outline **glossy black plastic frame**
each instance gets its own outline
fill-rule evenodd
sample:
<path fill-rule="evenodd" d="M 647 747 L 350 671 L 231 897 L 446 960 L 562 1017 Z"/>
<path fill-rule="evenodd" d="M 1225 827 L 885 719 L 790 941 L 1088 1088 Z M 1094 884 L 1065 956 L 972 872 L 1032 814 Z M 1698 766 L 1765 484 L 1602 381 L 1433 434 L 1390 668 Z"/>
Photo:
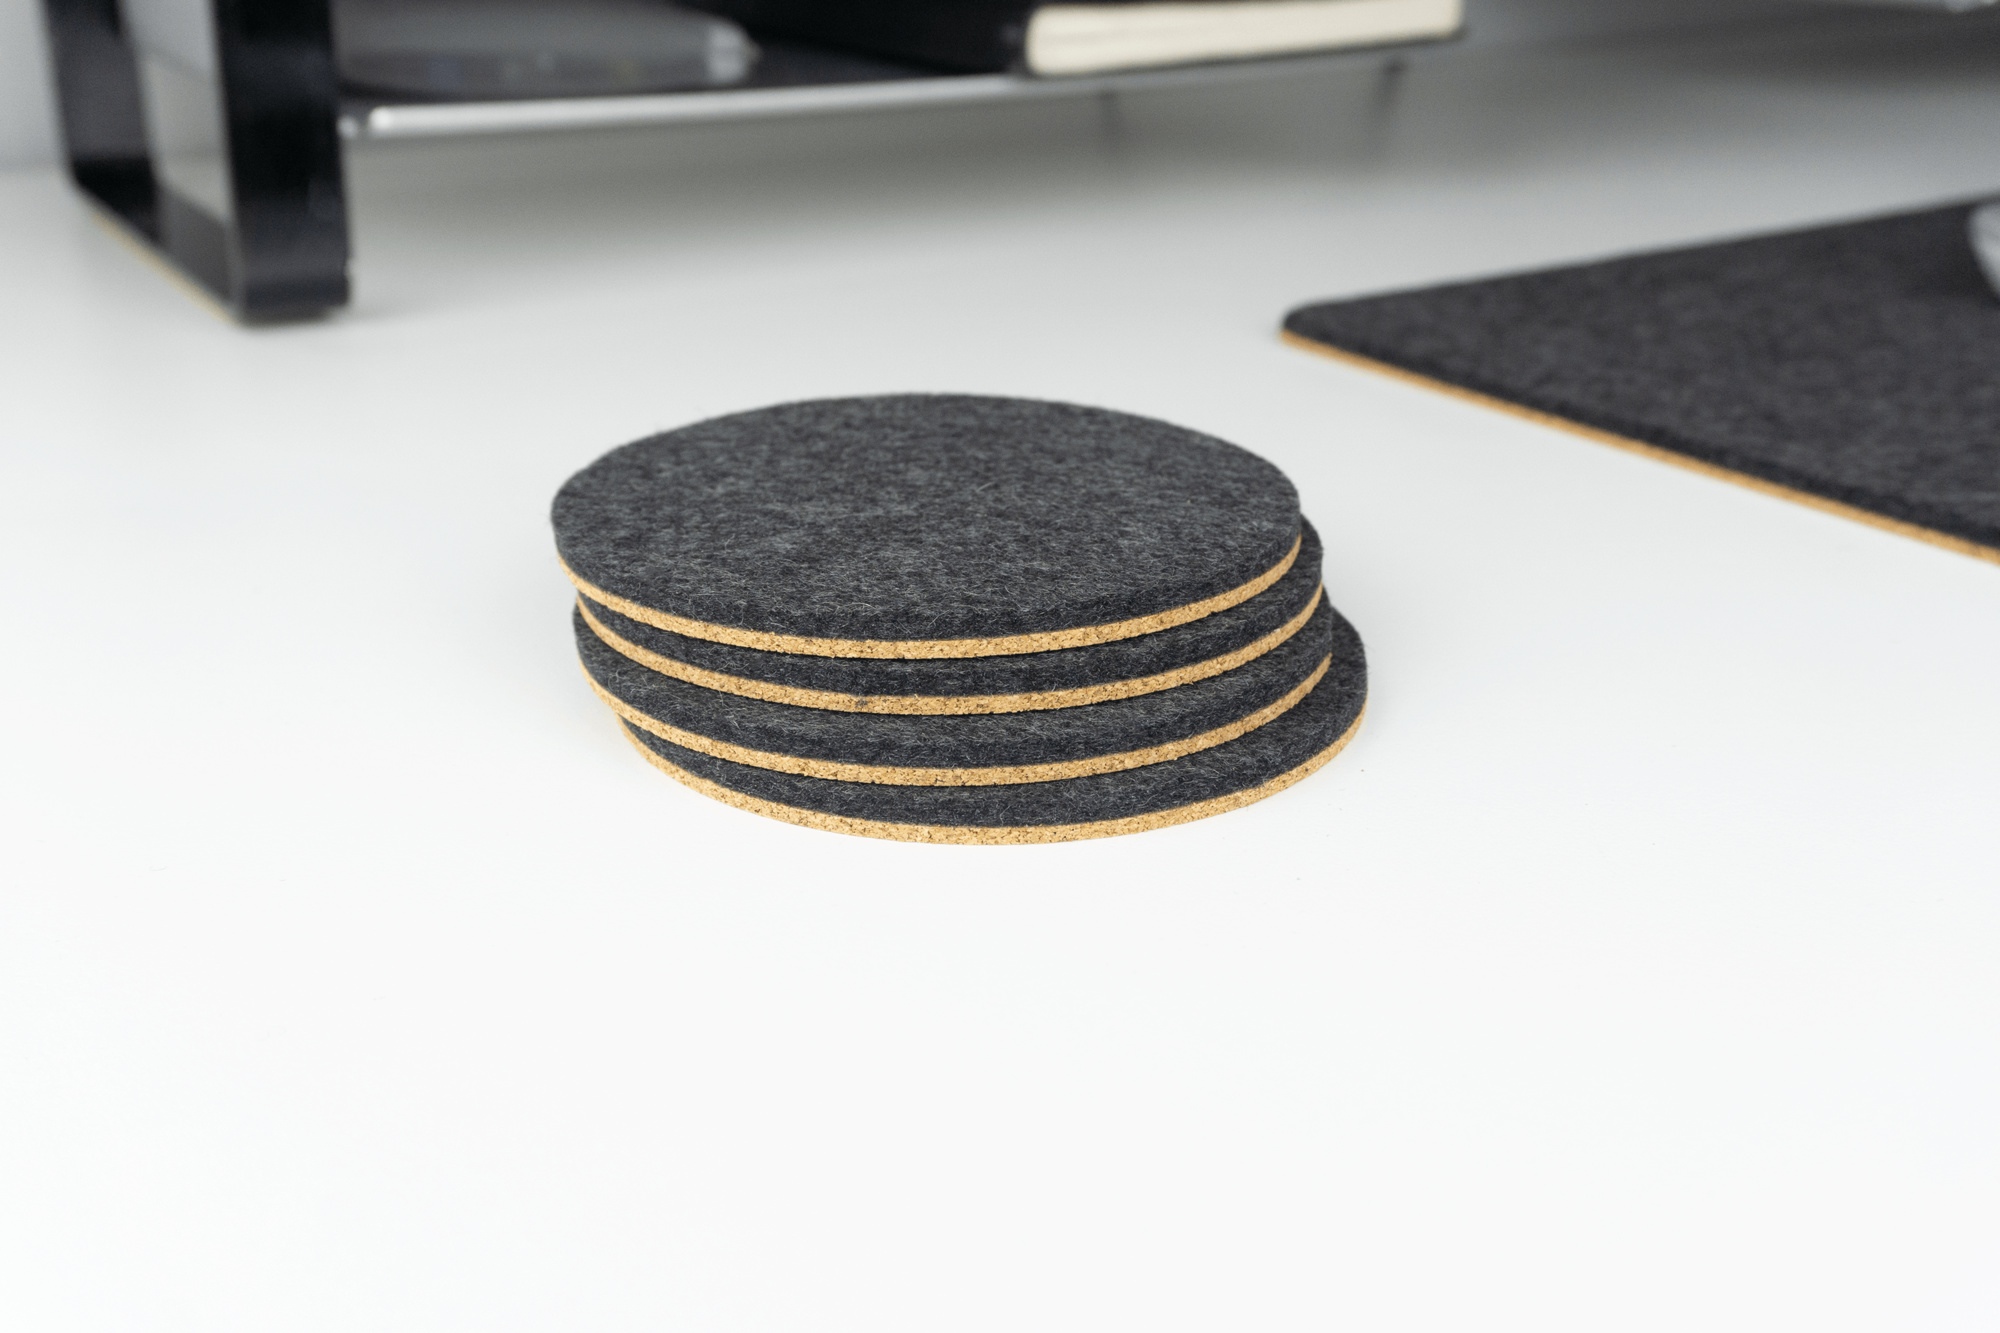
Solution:
<path fill-rule="evenodd" d="M 146 128 L 137 54 L 125 28 L 117 0 L 44 0 L 64 142 L 70 172 L 77 186 L 126 230 L 247 323 L 311 317 L 347 303 L 349 243 L 338 129 L 339 104 L 328 0 L 208 0 L 213 16 L 217 102 L 221 109 L 223 158 L 233 207 L 224 219 L 170 189 L 156 169 Z"/>

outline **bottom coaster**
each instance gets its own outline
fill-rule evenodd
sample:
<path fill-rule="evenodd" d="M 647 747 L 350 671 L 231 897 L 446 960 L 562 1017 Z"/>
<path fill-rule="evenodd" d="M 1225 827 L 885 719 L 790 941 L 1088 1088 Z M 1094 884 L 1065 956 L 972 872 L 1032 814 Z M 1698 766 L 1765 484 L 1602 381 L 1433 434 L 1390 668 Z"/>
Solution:
<path fill-rule="evenodd" d="M 1366 698 L 1366 666 L 1358 640 L 1349 651 L 1336 653 L 1325 676 L 1304 700 L 1275 720 L 1235 740 L 1182 758 L 1119 772 L 1039 783 L 970 787 L 890 786 L 807 777 L 742 765 L 683 748 L 626 725 L 626 733 L 647 760 L 679 781 L 719 801 L 786 822 L 843 833 L 906 841 L 990 844 L 1056 842 L 1133 833 L 1190 821 L 1245 806 L 1287 788 L 1329 761 L 1358 730 Z"/>

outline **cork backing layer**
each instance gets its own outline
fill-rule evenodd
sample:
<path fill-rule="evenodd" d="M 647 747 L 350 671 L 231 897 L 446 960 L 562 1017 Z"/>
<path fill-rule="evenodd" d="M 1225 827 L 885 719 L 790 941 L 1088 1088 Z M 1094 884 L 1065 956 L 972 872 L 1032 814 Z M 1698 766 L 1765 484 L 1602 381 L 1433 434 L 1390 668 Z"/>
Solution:
<path fill-rule="evenodd" d="M 900 660 L 970 658 L 1042 652 L 1100 644 L 1164 631 L 1234 607 L 1271 587 L 1290 570 L 1300 551 L 1301 541 L 1295 538 L 1291 547 L 1276 564 L 1238 587 L 1202 600 L 1149 615 L 1078 628 L 999 636 L 926 640 L 847 639 L 778 634 L 700 621 L 659 611 L 611 593 L 578 576 L 565 562 L 562 570 L 584 597 L 647 625 L 678 634 L 761 651 L 829 657 Z"/>
<path fill-rule="evenodd" d="M 1253 788 L 1148 814 L 1073 824 L 1018 827 L 972 827 L 925 825 L 844 817 L 787 805 L 736 792 L 670 763 L 627 730 L 627 739 L 648 763 L 675 780 L 718 802 L 775 820 L 824 831 L 886 840 L 957 845 L 1025 845 L 1087 840 L 1134 834 L 1189 823 L 1249 806 L 1290 788 L 1331 762 L 1358 734 L 1365 716 L 1365 709 L 1332 743 L 1301 764 Z"/>
<path fill-rule="evenodd" d="M 631 723 L 676 745 L 753 767 L 842 781 L 905 786 L 993 786 L 1054 780 L 1139 766 L 1222 744 L 1282 712 L 1304 695 L 1300 687 L 1337 654 L 1344 662 L 1360 656 L 1358 637 L 1330 607 L 1321 606 L 1308 628 L 1279 649 L 1237 670 L 1179 689 L 1079 708 L 990 715 L 938 716 L 876 715 L 802 708 L 719 693 L 661 675 L 616 653 L 581 622 L 573 628 L 585 673 Z"/>
<path fill-rule="evenodd" d="M 834 711 L 913 716 L 967 716 L 1071 708 L 1133 698 L 1206 680 L 1245 665 L 1286 643 L 1308 623 L 1323 598 L 1323 588 L 1317 585 L 1304 607 L 1278 628 L 1233 651 L 1179 668 L 1136 678 L 1073 688 L 1006 694 L 964 695 L 862 695 L 795 687 L 707 670 L 651 651 L 616 633 L 594 612 L 587 599 L 579 598 L 578 613 L 607 646 L 636 662 L 662 674 L 704 688 L 785 705 Z"/>
<path fill-rule="evenodd" d="M 1236 807 L 1308 773 L 1352 732 L 1368 695 L 1364 662 L 1355 658 L 1335 661 L 1304 700 L 1264 726 L 1210 750 L 1136 769 L 1036 784 L 950 788 L 859 784 L 765 771 L 698 753 L 625 725 L 625 733 L 665 771 L 721 800 L 796 823 L 874 836 L 945 842 L 1037 842 L 1141 831 Z"/>
<path fill-rule="evenodd" d="M 681 747 L 740 764 L 804 776 L 850 782 L 911 786 L 993 786 L 1053 781 L 1116 772 L 1180 758 L 1233 740 L 1278 718 L 1305 698 L 1326 674 L 1332 659 L 1323 657 L 1308 677 L 1279 699 L 1237 720 L 1189 737 L 1140 749 L 1059 762 L 971 768 L 887 767 L 813 759 L 733 745 L 669 725 L 636 710 L 585 675 L 597 697 L 630 726 Z"/>
<path fill-rule="evenodd" d="M 1323 546 L 1311 522 L 1300 520 L 1300 550 L 1290 569 L 1272 586 L 1236 606 L 1160 632 L 1100 644 L 1034 653 L 951 659 L 857 659 L 766 652 L 682 635 L 639 622 L 581 597 L 585 617 L 604 642 L 658 672 L 709 689 L 777 703 L 835 711 L 919 715 L 983 714 L 1082 706 L 1188 684 L 1240 666 L 1283 643 L 1305 623 L 1320 592 Z"/>

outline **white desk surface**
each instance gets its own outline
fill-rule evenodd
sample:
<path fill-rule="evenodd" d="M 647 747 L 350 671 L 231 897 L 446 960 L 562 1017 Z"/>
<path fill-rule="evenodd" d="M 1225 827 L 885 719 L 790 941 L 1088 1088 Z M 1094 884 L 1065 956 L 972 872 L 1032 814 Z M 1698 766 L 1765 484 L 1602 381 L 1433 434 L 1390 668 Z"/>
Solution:
<path fill-rule="evenodd" d="M 1419 62 L 1390 99 L 1369 72 L 1142 99 L 367 151 L 354 159 L 358 303 L 323 324 L 247 333 L 211 317 L 119 246 L 50 172 L 0 178 L 0 589 L 5 892 L 0 892 L 0 1326 L 25 1330 L 1279 1330 L 1992 1329 L 2000 1299 L 2000 569 L 1350 370 L 1279 346 L 1276 321 L 1295 302 L 2000 192 L 2000 44 L 1983 39 L 1609 51 Z M 1375 690 L 1365 733 L 1320 776 L 1242 813 L 1135 838 L 1013 850 L 895 845 L 795 829 L 707 802 L 643 765 L 578 678 L 544 511 L 563 477 L 615 443 L 706 415 L 796 397 L 905 388 L 1049 395 L 1163 416 L 1234 439 L 1288 468 L 1327 539 L 1327 585 L 1369 643 Z"/>

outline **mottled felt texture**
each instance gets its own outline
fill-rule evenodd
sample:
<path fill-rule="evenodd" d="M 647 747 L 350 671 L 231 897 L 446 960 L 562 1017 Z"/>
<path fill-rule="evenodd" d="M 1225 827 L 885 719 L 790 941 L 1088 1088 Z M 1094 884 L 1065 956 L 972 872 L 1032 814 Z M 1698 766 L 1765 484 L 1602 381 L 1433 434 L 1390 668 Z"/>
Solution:
<path fill-rule="evenodd" d="M 853 696 L 978 696 L 1023 694 L 1067 690 L 1158 675 L 1234 653 L 1281 628 L 1304 611 L 1319 586 L 1322 551 L 1316 532 L 1305 523 L 1298 560 L 1282 579 L 1264 592 L 1232 608 L 1160 632 L 1086 647 L 992 657 L 932 660 L 856 659 L 773 653 L 690 637 L 640 623 L 593 602 L 589 609 L 609 630 L 640 648 L 676 662 L 740 679 Z"/>
<path fill-rule="evenodd" d="M 627 725 L 635 741 L 678 769 L 743 795 L 799 809 L 854 819 L 950 827 L 1023 827 L 1091 823 L 1146 815 L 1251 790 L 1293 771 L 1338 742 L 1359 717 L 1366 697 L 1366 667 L 1361 642 L 1344 620 L 1337 620 L 1330 671 L 1303 701 L 1271 722 L 1230 742 L 1178 759 L 1129 770 L 1058 781 L 971 787 L 895 786 L 804 777 L 726 761 L 677 746 Z"/>
<path fill-rule="evenodd" d="M 975 639 L 1075 629 L 1153 615 L 1236 590 L 1280 564 L 1300 533 L 1296 492 L 1278 468 L 1232 444 L 1151 419 L 1078 406 L 991 397 L 907 395 L 795 403 L 706 421 L 616 449 L 571 478 L 555 497 L 553 519 L 559 553 L 574 574 L 606 592 L 658 612 L 725 627 L 808 638 L 887 640 Z"/>
<path fill-rule="evenodd" d="M 1286 330 L 1305 339 L 1773 483 L 1988 547 L 2000 546 L 2000 306 L 1983 280 L 1967 239 L 1968 208 L 1954 207 L 1472 283 L 1301 308 L 1286 318 Z"/>
<path fill-rule="evenodd" d="M 958 769 L 1065 763 L 1169 744 L 1228 726 L 1278 701 L 1301 684 L 1330 653 L 1341 617 L 1323 602 L 1306 627 L 1280 647 L 1235 670 L 1186 686 L 1134 698 L 1073 708 L 988 715 L 915 716 L 868 714 L 798 707 L 709 690 L 657 673 L 609 649 L 577 615 L 574 632 L 586 673 L 607 693 L 646 718 L 723 744 L 795 758 L 894 768 Z"/>

